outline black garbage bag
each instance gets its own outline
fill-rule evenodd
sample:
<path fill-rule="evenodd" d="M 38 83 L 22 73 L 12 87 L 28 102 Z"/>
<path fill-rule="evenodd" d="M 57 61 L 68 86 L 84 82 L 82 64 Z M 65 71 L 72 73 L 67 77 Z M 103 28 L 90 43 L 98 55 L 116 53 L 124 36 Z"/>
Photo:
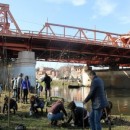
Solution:
<path fill-rule="evenodd" d="M 24 124 L 20 124 L 16 126 L 15 129 L 16 130 L 26 130 L 26 126 L 22 125 Z"/>

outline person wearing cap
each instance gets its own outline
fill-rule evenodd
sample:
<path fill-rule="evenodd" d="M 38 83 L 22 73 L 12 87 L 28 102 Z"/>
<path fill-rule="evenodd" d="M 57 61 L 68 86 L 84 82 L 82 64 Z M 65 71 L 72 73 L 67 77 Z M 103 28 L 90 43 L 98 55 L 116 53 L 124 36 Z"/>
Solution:
<path fill-rule="evenodd" d="M 71 122 L 72 119 L 73 121 L 75 126 L 80 127 L 85 127 L 89 126 L 89 122 L 88 121 L 89 117 L 89 113 L 85 108 L 78 106 L 77 107 L 74 101 L 71 101 L 68 105 L 68 109 L 70 109 L 71 110 L 70 115 L 70 116 L 67 121 L 66 124 L 67 122 L 67 124 Z"/>

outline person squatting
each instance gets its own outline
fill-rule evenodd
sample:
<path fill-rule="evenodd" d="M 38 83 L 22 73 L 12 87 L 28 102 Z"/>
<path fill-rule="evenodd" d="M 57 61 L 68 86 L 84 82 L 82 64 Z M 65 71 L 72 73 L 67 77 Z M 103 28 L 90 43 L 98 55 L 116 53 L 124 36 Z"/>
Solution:
<path fill-rule="evenodd" d="M 52 104 L 53 105 L 49 108 L 47 116 L 50 121 L 51 121 L 51 125 L 57 125 L 59 119 L 60 120 L 64 120 L 64 114 L 67 118 L 67 113 L 64 107 L 64 100 L 63 99 L 59 100 L 61 99 L 58 100 Z"/>
<path fill-rule="evenodd" d="M 68 109 L 72 110 L 71 111 L 69 115 L 70 115 L 70 116 L 67 121 L 66 124 L 67 122 L 67 124 L 71 122 L 72 119 L 74 123 L 74 126 L 81 127 L 88 127 L 89 125 L 89 120 L 88 122 L 89 118 L 89 113 L 85 108 L 78 106 L 75 105 L 77 104 L 73 101 L 71 101 L 68 105 Z"/>
<path fill-rule="evenodd" d="M 38 108 L 42 109 L 41 110 L 41 113 L 43 113 L 44 103 L 45 105 L 44 100 L 38 99 L 40 98 L 36 95 L 34 96 L 33 94 L 30 99 L 30 106 L 31 104 L 30 109 L 30 116 L 34 114 L 38 114 Z"/>
<path fill-rule="evenodd" d="M 10 98 L 6 96 L 5 95 L 3 107 L 3 111 L 2 111 L 4 115 L 6 111 L 8 113 L 9 110 L 10 113 L 12 108 L 13 110 L 14 115 L 18 109 L 18 107 L 17 102 L 12 98 Z M 10 110 L 7 109 L 9 108 Z"/>

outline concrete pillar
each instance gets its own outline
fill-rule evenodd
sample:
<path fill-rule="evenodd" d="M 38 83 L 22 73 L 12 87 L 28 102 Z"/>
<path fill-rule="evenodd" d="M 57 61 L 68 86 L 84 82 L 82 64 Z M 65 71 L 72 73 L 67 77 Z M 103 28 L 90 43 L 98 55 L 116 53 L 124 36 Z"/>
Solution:
<path fill-rule="evenodd" d="M 88 73 L 90 68 L 87 66 L 85 66 L 82 70 L 82 85 L 89 87 L 90 87 L 91 83 L 91 79 L 89 78 Z"/>
<path fill-rule="evenodd" d="M 23 77 L 27 75 L 28 75 L 31 83 L 32 88 L 33 87 L 35 87 L 36 83 L 36 73 L 35 64 L 36 66 L 35 53 L 33 52 L 27 51 L 23 51 L 18 53 L 18 58 L 15 63 L 13 69 L 13 74 L 15 77 L 19 75 L 19 73 L 23 73 L 24 76 L 22 77 L 25 78 Z"/>

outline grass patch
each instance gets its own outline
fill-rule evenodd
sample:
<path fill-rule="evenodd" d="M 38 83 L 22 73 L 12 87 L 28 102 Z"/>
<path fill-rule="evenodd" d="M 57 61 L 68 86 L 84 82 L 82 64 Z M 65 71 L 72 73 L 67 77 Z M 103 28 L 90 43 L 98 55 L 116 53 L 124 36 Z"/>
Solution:
<path fill-rule="evenodd" d="M 18 124 L 24 124 L 22 125 L 26 126 L 27 130 L 67 130 L 72 129 L 72 130 L 76 129 L 79 130 L 83 130 L 82 128 L 79 128 L 68 125 L 66 126 L 61 124 L 64 123 L 60 121 L 59 123 L 60 125 L 56 127 L 50 125 L 50 123 L 48 119 L 47 118 L 46 108 L 45 106 L 43 114 L 41 114 L 39 109 L 39 115 L 29 116 L 29 112 L 30 104 L 26 104 L 18 103 L 18 110 L 15 115 L 12 113 L 11 112 L 9 117 L 7 116 L 9 115 L 0 113 L 0 130 L 14 130 L 16 126 L 20 125 Z M 130 130 L 130 116 L 121 115 L 112 115 L 112 121 L 113 125 L 111 126 L 111 130 Z M 102 123 L 103 130 L 109 130 L 108 125 L 104 123 Z M 0 104 L 1 106 L 3 103 L 1 99 Z M 65 106 L 67 106 L 67 102 L 65 102 Z M 85 130 L 89 130 L 89 128 L 85 128 L 87 129 L 83 129 Z M 4 97 L 0 98 L 3 99 L 3 98 Z"/>
<path fill-rule="evenodd" d="M 19 102 L 19 109 L 16 113 L 15 116 L 12 112 L 10 115 L 10 122 L 8 122 L 8 115 L 0 114 L 0 130 L 14 130 L 17 125 L 22 124 L 25 126 L 26 126 L 27 130 L 65 130 L 72 129 L 82 130 L 82 128 L 79 128 L 71 126 L 66 126 L 60 125 L 55 127 L 50 125 L 50 123 L 47 118 L 47 114 L 45 108 L 43 114 L 40 113 L 40 110 L 38 115 L 30 116 L 29 115 L 29 110 L 30 104 L 20 104 Z M 130 116 L 123 116 L 121 117 L 117 115 L 113 115 L 112 118 L 113 125 L 112 125 L 111 129 L 114 130 L 130 130 Z M 108 125 L 104 123 L 102 123 L 103 130 L 109 130 L 108 127 Z M 83 130 L 89 130 L 89 128 L 87 128 Z M 62 124 L 62 122 L 58 122 L 61 124 Z"/>

